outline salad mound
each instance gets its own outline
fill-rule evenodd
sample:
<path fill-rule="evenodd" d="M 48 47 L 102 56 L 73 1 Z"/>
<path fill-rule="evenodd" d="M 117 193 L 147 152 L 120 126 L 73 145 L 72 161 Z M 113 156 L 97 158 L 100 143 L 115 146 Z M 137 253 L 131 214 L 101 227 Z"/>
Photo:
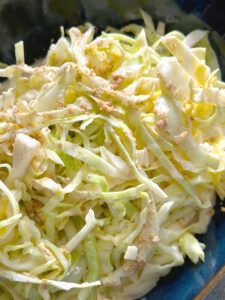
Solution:
<path fill-rule="evenodd" d="M 15 44 L 16 64 L 0 69 L 0 76 L 7 79 L 1 85 L 0 104 L 0 299 L 29 300 L 99 299 L 134 299 L 143 295 L 156 285 L 159 278 L 165 275 L 174 267 L 183 264 L 186 256 L 194 263 L 204 260 L 204 244 L 200 243 L 195 235 L 204 233 L 214 212 L 213 208 L 217 194 L 222 200 L 225 195 L 225 83 L 221 81 L 218 62 L 208 40 L 208 31 L 195 30 L 186 36 L 176 30 L 165 34 L 165 24 L 159 22 L 156 29 L 149 15 L 142 11 L 145 26 L 131 24 L 120 29 L 110 28 L 95 38 L 95 30 L 91 23 L 69 29 L 66 36 L 62 27 L 62 35 L 56 43 L 51 45 L 46 57 L 32 66 L 26 65 L 22 42 Z"/>

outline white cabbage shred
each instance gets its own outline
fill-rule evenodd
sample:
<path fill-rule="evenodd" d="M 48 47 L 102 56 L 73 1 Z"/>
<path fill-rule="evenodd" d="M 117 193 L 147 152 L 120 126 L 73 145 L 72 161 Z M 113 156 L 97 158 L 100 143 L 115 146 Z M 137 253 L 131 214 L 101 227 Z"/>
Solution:
<path fill-rule="evenodd" d="M 222 200 L 225 195 L 225 84 L 219 79 L 218 63 L 207 39 L 208 32 L 197 30 L 186 36 L 176 30 L 165 35 L 165 25 L 161 21 L 156 27 L 148 14 L 141 10 L 145 26 L 131 24 L 119 30 L 110 28 L 94 39 L 95 28 L 90 24 L 70 29 L 67 36 L 62 28 L 62 37 L 50 47 L 47 57 L 34 66 L 29 66 L 25 63 L 23 41 L 15 44 L 16 64 L 0 69 L 0 76 L 7 79 L 2 83 L 0 101 L 0 299 L 68 300 L 73 299 L 134 299 L 142 296 L 156 285 L 159 278 L 169 273 L 172 267 L 183 264 L 186 255 L 194 262 L 204 261 L 204 246 L 195 235 L 205 232 L 212 216 L 216 192 Z"/>

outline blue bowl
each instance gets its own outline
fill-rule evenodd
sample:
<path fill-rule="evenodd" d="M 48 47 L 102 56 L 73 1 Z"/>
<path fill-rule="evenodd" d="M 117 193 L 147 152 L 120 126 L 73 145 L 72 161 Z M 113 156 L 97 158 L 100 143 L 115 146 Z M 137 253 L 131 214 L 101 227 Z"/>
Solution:
<path fill-rule="evenodd" d="M 181 0 L 177 1 L 169 0 L 122 0 L 118 1 L 114 0 L 62 0 L 0 0 L 0 61 L 7 63 L 14 63 L 14 43 L 22 39 L 25 43 L 26 63 L 32 63 L 36 59 L 45 55 L 52 39 L 56 39 L 60 36 L 59 26 L 64 24 L 65 28 L 88 21 L 96 25 L 99 32 L 108 25 L 119 27 L 130 22 L 140 22 L 140 7 L 150 13 L 155 21 L 166 21 L 168 30 L 177 29 L 186 33 L 194 29 L 209 29 L 211 42 L 218 56 L 221 68 L 225 71 L 225 44 L 223 37 L 225 30 L 225 1 L 207 1 Z M 170 274 L 160 280 L 157 286 L 147 295 L 145 299 L 162 300 L 171 299 L 175 300 L 208 299 L 225 299 L 223 288 L 225 281 L 223 277 L 225 270 L 225 248 L 225 214 L 220 212 L 219 199 L 216 206 L 216 212 L 206 234 L 198 237 L 207 245 L 205 252 L 205 264 L 200 263 L 196 265 L 187 260 L 184 266 L 173 269 Z M 215 275 L 222 268 L 221 273 Z M 210 284 L 206 284 L 211 280 Z"/>

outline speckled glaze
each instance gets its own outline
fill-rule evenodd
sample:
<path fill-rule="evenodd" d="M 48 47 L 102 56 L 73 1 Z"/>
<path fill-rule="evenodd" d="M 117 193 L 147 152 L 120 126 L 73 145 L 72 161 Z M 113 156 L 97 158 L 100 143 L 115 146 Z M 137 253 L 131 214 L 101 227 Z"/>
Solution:
<path fill-rule="evenodd" d="M 25 41 L 26 62 L 31 63 L 36 59 L 45 55 L 51 40 L 59 37 L 59 26 L 64 24 L 65 28 L 88 21 L 96 25 L 99 32 L 108 25 L 119 27 L 130 22 L 140 22 L 139 8 L 142 8 L 151 14 L 155 20 L 166 21 L 168 30 L 177 29 L 187 33 L 192 30 L 198 28 L 202 29 L 206 28 L 210 30 L 210 37 L 214 48 L 218 55 L 221 68 L 225 71 L 225 41 L 220 37 L 225 35 L 225 0 L 118 0 L 14 0 L 0 0 L 0 62 L 14 63 L 14 43 L 22 39 Z M 211 290 L 196 296 L 225 264 L 225 213 L 220 212 L 218 200 L 215 214 L 206 234 L 199 237 L 207 246 L 205 251 L 206 255 L 205 262 L 194 265 L 187 260 L 184 266 L 173 269 L 171 273 L 160 280 L 158 284 L 145 298 L 149 300 L 191 300 L 197 296 L 196 300 L 204 299 L 211 300 L 220 300 L 225 299 L 225 278 L 222 273 L 218 281 Z"/>

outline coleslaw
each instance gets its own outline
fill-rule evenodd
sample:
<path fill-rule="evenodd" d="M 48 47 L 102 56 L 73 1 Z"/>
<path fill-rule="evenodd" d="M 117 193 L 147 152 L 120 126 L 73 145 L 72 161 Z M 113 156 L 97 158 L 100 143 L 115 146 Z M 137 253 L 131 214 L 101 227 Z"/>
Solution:
<path fill-rule="evenodd" d="M 196 30 L 185 36 L 176 30 L 165 34 L 165 24 L 159 22 L 156 28 L 150 16 L 141 10 L 145 26 L 130 24 L 120 29 L 109 27 L 96 38 L 94 25 L 89 24 L 70 28 L 66 35 L 62 27 L 62 35 L 56 43 L 51 45 L 45 58 L 32 66 L 26 64 L 22 41 L 15 45 L 16 64 L 0 69 L 0 76 L 7 79 L 1 84 L 0 106 L 0 299 L 29 300 L 99 299 L 134 299 L 143 295 L 155 286 L 160 277 L 169 273 L 172 268 L 183 264 L 186 256 L 194 263 L 204 260 L 204 244 L 200 243 L 195 235 L 205 233 L 212 216 L 216 195 L 223 199 L 225 195 L 225 83 L 221 81 L 220 71 L 216 56 L 209 43 L 206 31 Z"/>

